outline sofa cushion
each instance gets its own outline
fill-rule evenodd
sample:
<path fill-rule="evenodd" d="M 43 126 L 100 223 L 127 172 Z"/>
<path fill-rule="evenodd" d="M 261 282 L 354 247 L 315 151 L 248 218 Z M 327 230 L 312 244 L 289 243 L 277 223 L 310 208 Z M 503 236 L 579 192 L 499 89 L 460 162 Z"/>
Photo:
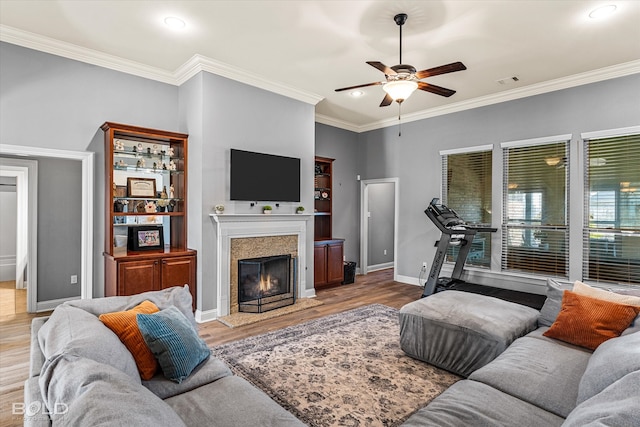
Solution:
<path fill-rule="evenodd" d="M 610 291 L 593 287 L 579 281 L 575 281 L 572 291 L 578 294 L 587 296 L 603 300 L 614 302 L 621 304 L 630 305 L 640 307 L 640 297 Z"/>
<path fill-rule="evenodd" d="M 191 375 L 180 383 L 177 383 L 168 379 L 160 372 L 155 375 L 151 380 L 146 381 L 142 380 L 142 385 L 146 387 L 153 393 L 162 399 L 165 399 L 197 388 L 201 386 L 218 380 L 224 377 L 233 375 L 228 366 L 218 358 L 210 357 L 207 361 L 196 368 Z"/>
<path fill-rule="evenodd" d="M 99 316 L 100 320 L 119 337 L 133 356 L 140 374 L 141 378 L 146 380 L 151 379 L 157 370 L 158 364 L 153 354 L 145 342 L 137 323 L 136 318 L 136 314 L 143 313 L 154 313 L 158 311 L 158 307 L 149 301 L 145 301 L 130 310 L 109 313 L 105 313 Z"/>
<path fill-rule="evenodd" d="M 621 304 L 578 294 L 571 291 L 564 291 L 561 310 L 556 320 L 544 335 L 548 337 L 554 338 L 593 350 L 606 340 L 619 336 L 631 323 L 638 314 L 640 307 Z"/>
<path fill-rule="evenodd" d="M 547 288 L 546 293 L 547 297 L 540 311 L 540 315 L 538 319 L 538 326 L 551 326 L 555 321 L 561 309 L 562 298 L 564 290 L 571 290 L 571 285 L 562 284 L 553 279 L 547 279 Z"/>
<path fill-rule="evenodd" d="M 190 321 L 197 329 L 197 324 L 193 315 L 192 300 L 188 285 L 183 285 L 164 289 L 160 291 L 150 291 L 130 296 L 117 296 L 101 298 L 77 300 L 66 302 L 63 305 L 70 305 L 80 308 L 97 316 L 105 313 L 128 310 L 147 300 L 152 302 L 161 310 L 173 306 L 177 307 Z"/>
<path fill-rule="evenodd" d="M 579 404 L 594 396 L 619 379 L 631 372 L 636 371 L 640 371 L 640 332 L 609 340 L 604 343 L 595 350 L 589 361 L 579 386 L 577 403 Z"/>
<path fill-rule="evenodd" d="M 535 331 L 530 334 L 513 342 L 509 348 L 492 362 L 470 375 L 469 379 L 481 382 L 546 410 L 562 417 L 566 417 L 575 406 L 578 393 L 578 386 L 592 352 L 582 348 L 544 337 Z"/>
<path fill-rule="evenodd" d="M 640 419 L 640 386 L 640 370 L 628 374 L 607 387 L 599 393 L 579 404 L 568 416 L 563 426 L 570 427 L 596 426 L 637 426 Z"/>
<path fill-rule="evenodd" d="M 411 416 L 402 426 L 407 427 L 465 427 L 469 426 L 480 427 L 511 426 L 516 424 L 520 427 L 560 426 L 564 419 L 524 401 L 482 383 L 470 380 L 463 380 L 456 383 L 426 406 Z"/>
<path fill-rule="evenodd" d="M 269 427 L 301 427 L 305 425 L 271 399 L 263 392 L 238 376 L 228 376 L 200 387 L 192 393 L 179 394 L 164 401 L 181 417 L 184 423 L 191 426 L 230 427 L 250 427 L 254 426 Z"/>
<path fill-rule="evenodd" d="M 108 328 L 94 315 L 76 307 L 63 304 L 55 309 L 50 317 L 38 331 L 39 346 L 46 359 L 62 353 L 70 353 L 91 359 L 98 362 L 107 364 L 129 375 L 139 383 L 140 379 L 137 367 L 132 355 L 114 333 Z"/>
<path fill-rule="evenodd" d="M 159 425 L 184 426 L 183 422 L 166 403 L 122 372 L 108 365 L 102 364 L 89 359 L 70 354 L 60 354 L 48 360 L 45 364 L 39 381 L 40 389 L 54 425 L 77 426 L 83 425 L 92 426 L 144 426 L 155 427 Z"/>
<path fill-rule="evenodd" d="M 180 383 L 191 374 L 195 367 L 210 357 L 210 351 L 205 342 L 199 337 L 197 332 L 181 312 L 176 307 L 171 307 L 154 314 L 137 314 L 137 320 L 138 326 L 146 344 L 156 358 L 165 376 L 170 380 Z"/>

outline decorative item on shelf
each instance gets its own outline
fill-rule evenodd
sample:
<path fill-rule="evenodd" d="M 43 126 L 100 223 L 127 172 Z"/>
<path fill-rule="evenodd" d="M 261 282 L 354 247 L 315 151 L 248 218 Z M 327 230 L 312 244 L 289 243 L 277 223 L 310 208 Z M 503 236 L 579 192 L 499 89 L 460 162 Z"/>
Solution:
<path fill-rule="evenodd" d="M 122 198 L 127 197 L 127 187 L 125 186 L 116 186 L 114 197 Z"/>
<path fill-rule="evenodd" d="M 158 212 L 165 212 L 165 210 L 169 205 L 169 200 L 165 198 L 166 199 L 161 199 L 157 201 L 157 208 Z"/>
<path fill-rule="evenodd" d="M 147 154 L 150 155 L 151 155 L 151 147 L 147 147 Z"/>
<path fill-rule="evenodd" d="M 122 212 L 124 211 L 125 201 L 119 200 L 120 199 L 114 201 L 114 203 L 113 208 L 114 212 Z"/>
<path fill-rule="evenodd" d="M 272 207 L 270 205 L 267 205 L 263 206 L 263 213 L 266 214 L 271 214 L 272 212 Z"/>
<path fill-rule="evenodd" d="M 116 168 L 120 168 L 123 169 L 127 167 L 127 164 L 123 161 L 125 160 L 120 159 L 115 165 Z"/>
<path fill-rule="evenodd" d="M 153 154 L 156 155 L 158 154 L 158 145 L 154 144 L 153 147 Z"/>
<path fill-rule="evenodd" d="M 164 248 L 164 238 L 163 227 L 160 225 L 146 225 L 144 226 L 133 226 L 128 228 L 127 246 L 129 250 L 135 251 L 150 250 L 156 250 Z"/>
<path fill-rule="evenodd" d="M 173 147 L 169 147 L 168 151 L 168 155 L 171 157 L 175 156 L 174 155 L 174 149 Z"/>
<path fill-rule="evenodd" d="M 329 198 L 329 192 L 327 191 L 322 191 L 320 195 L 320 198 L 323 200 L 328 200 Z"/>
<path fill-rule="evenodd" d="M 134 198 L 138 197 L 143 198 L 147 197 L 152 198 L 156 197 L 156 180 L 153 178 L 137 178 L 127 177 L 127 184 L 128 196 Z"/>
<path fill-rule="evenodd" d="M 132 152 L 135 153 L 137 152 L 137 147 L 135 146 L 132 147 Z"/>
<path fill-rule="evenodd" d="M 158 166 L 157 162 L 154 162 L 152 168 L 154 172 L 155 172 Z"/>
<path fill-rule="evenodd" d="M 298 206 L 296 209 L 296 214 L 303 214 L 305 210 L 306 209 L 302 206 Z"/>
<path fill-rule="evenodd" d="M 143 148 L 143 144 L 142 143 L 138 143 L 137 146 L 137 151 L 141 153 L 142 153 Z"/>
<path fill-rule="evenodd" d="M 320 192 L 319 190 L 315 190 L 314 193 L 314 199 L 319 200 L 320 198 Z"/>
<path fill-rule="evenodd" d="M 143 159 L 139 159 L 136 164 L 136 168 L 144 168 L 145 166 L 145 160 Z"/>
<path fill-rule="evenodd" d="M 177 170 L 177 166 L 173 160 L 170 160 L 170 162 L 168 168 L 168 169 L 172 171 L 176 171 Z"/>
<path fill-rule="evenodd" d="M 322 169 L 321 165 L 316 164 L 315 167 L 315 174 L 318 175 L 323 173 L 322 170 Z"/>
<path fill-rule="evenodd" d="M 145 211 L 145 201 L 137 201 L 135 205 L 135 209 L 134 211 L 138 213 L 144 213 Z"/>
<path fill-rule="evenodd" d="M 144 207 L 145 211 L 145 213 L 153 213 L 157 212 L 157 210 L 156 203 L 152 201 L 148 201 Z"/>
<path fill-rule="evenodd" d="M 167 207 L 168 212 L 173 212 L 175 208 L 176 204 L 177 206 L 177 201 L 175 199 L 171 199 L 173 200 L 170 200 L 169 205 Z"/>
<path fill-rule="evenodd" d="M 214 207 L 216 215 L 217 214 L 223 214 L 225 208 L 224 205 L 220 204 L 218 204 Z"/>
<path fill-rule="evenodd" d="M 115 139 L 114 142 L 114 149 L 117 151 L 124 151 L 124 144 L 121 140 L 117 139 Z"/>
<path fill-rule="evenodd" d="M 162 193 L 161 191 L 160 198 L 166 199 L 167 197 L 168 199 L 167 189 L 166 191 L 166 186 L 163 186 Z"/>
<path fill-rule="evenodd" d="M 175 196 L 175 191 L 174 186 L 172 183 L 170 186 L 169 192 L 169 196 L 170 198 L 174 198 Z"/>
<path fill-rule="evenodd" d="M 162 164 L 162 168 L 163 170 L 167 170 L 167 166 L 166 163 L 163 162 Z"/>

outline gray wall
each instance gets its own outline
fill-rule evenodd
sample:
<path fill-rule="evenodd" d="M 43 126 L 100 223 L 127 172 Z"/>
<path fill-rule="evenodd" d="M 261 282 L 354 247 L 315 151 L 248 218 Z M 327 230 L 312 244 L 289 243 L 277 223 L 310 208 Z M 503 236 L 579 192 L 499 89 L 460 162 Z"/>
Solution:
<path fill-rule="evenodd" d="M 368 266 L 378 266 L 384 264 L 392 263 L 394 259 L 394 212 L 395 204 L 394 183 L 373 183 L 368 185 L 368 210 L 371 214 L 368 225 L 368 246 L 367 250 L 368 258 Z"/>
<path fill-rule="evenodd" d="M 0 143 L 5 144 L 76 151 L 95 151 L 94 262 L 94 296 L 104 296 L 104 274 L 102 253 L 104 249 L 104 150 L 103 135 L 100 127 L 105 121 L 109 121 L 174 131 L 178 129 L 178 88 L 173 86 L 5 43 L 0 44 Z M 39 253 L 51 250 L 63 255 L 70 265 L 76 256 L 71 239 L 59 239 L 53 247 L 39 247 Z M 47 287 L 47 272 L 39 271 L 39 286 Z M 64 198 L 64 189 L 54 186 L 52 193 Z M 46 294 L 47 298 L 57 299 L 66 296 L 64 292 L 59 294 Z M 80 233 L 80 222 L 78 222 L 74 233 Z"/>
<path fill-rule="evenodd" d="M 359 141 L 360 172 L 363 179 L 398 177 L 400 206 L 398 240 L 398 274 L 413 277 L 425 259 L 431 264 L 435 251 L 433 244 L 439 237 L 439 232 L 423 213 L 432 197 L 439 197 L 441 190 L 441 160 L 438 154 L 440 150 L 491 144 L 499 151 L 499 142 L 527 139 L 562 134 L 573 134 L 572 147 L 576 147 L 580 133 L 640 125 L 640 75 L 633 75 L 507 102 L 404 124 L 399 138 L 396 126 L 360 134 Z M 582 200 L 581 191 L 572 191 L 570 208 L 577 212 Z M 573 181 L 578 182 L 579 167 L 574 167 L 571 172 Z M 572 223 L 580 225 L 580 218 L 572 218 Z M 573 161 L 581 161 L 576 154 Z M 494 172 L 498 165 L 494 159 Z M 494 217 L 499 222 L 499 215 Z"/>
<path fill-rule="evenodd" d="M 0 208 L 0 281 L 11 281 L 16 279 L 16 251 L 17 249 L 16 242 L 17 206 L 16 177 L 0 177 Z"/>
<path fill-rule="evenodd" d="M 216 279 L 215 225 L 209 215 L 217 203 L 225 204 L 225 213 L 260 213 L 258 205 L 252 208 L 249 202 L 232 202 L 229 198 L 229 161 L 231 148 L 301 158 L 301 202 L 281 202 L 278 209 L 273 202 L 274 213 L 293 213 L 298 204 L 310 208 L 313 204 L 314 124 L 314 106 L 209 73 L 200 73 L 180 87 L 180 117 L 182 130 L 189 133 L 189 246 L 198 250 L 199 278 L 199 308 L 204 311 L 216 308 Z M 307 258 L 306 289 L 313 289 L 313 236 L 311 231 L 307 236 L 306 249 Z"/>

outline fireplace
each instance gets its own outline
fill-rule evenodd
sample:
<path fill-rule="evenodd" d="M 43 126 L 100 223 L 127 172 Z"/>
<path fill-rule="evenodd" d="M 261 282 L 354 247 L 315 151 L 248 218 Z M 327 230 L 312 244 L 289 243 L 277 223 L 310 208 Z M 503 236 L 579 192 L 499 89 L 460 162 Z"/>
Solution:
<path fill-rule="evenodd" d="M 288 255 L 282 255 L 242 259 L 238 260 L 238 309 L 242 312 L 260 313 L 293 304 L 295 303 L 295 259 Z"/>

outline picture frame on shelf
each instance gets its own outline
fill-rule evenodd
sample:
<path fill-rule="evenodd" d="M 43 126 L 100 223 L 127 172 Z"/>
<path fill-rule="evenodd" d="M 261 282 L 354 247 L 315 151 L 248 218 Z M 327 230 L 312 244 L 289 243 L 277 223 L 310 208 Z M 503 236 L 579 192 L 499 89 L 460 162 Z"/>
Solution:
<path fill-rule="evenodd" d="M 143 198 L 156 198 L 156 178 L 147 178 L 127 177 L 127 189 L 128 197 L 136 198 L 140 197 Z"/>
<path fill-rule="evenodd" d="M 129 250 L 133 251 L 162 250 L 164 247 L 164 234 L 162 225 L 141 225 L 139 226 L 132 226 L 128 227 L 128 234 L 127 245 Z"/>

